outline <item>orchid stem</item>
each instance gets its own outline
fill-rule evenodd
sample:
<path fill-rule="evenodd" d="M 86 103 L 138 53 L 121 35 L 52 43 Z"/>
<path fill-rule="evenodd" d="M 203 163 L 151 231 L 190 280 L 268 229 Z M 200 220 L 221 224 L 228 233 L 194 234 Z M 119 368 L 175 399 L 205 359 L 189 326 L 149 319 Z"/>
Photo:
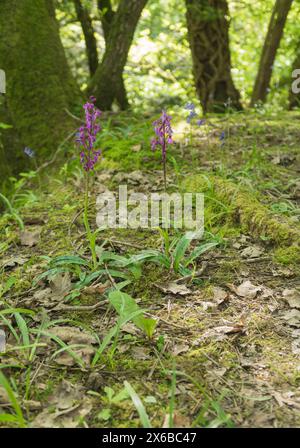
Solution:
<path fill-rule="evenodd" d="M 84 210 L 84 214 L 83 218 L 88 240 L 89 242 L 92 257 L 94 268 L 98 267 L 97 266 L 97 257 L 96 252 L 95 235 L 92 234 L 91 229 L 89 223 L 88 215 L 89 199 L 89 175 L 90 174 L 86 173 L 85 178 L 85 193 Z"/>

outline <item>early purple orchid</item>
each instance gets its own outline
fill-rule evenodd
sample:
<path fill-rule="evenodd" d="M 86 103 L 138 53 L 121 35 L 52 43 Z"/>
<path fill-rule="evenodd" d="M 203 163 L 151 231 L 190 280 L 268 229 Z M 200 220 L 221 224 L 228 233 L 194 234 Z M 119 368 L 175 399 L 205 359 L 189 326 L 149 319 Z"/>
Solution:
<path fill-rule="evenodd" d="M 89 101 L 83 106 L 85 113 L 85 122 L 79 129 L 76 136 L 76 143 L 81 148 L 80 157 L 81 164 L 82 164 L 85 171 L 85 195 L 83 219 L 92 256 L 94 269 L 97 267 L 97 259 L 95 239 L 95 234 L 92 233 L 89 223 L 88 215 L 89 201 L 89 183 L 90 171 L 93 171 L 95 165 L 100 157 L 101 151 L 94 148 L 97 135 L 100 131 L 101 127 L 98 120 L 102 113 L 96 108 L 95 104 L 96 98 L 90 97 Z"/>
<path fill-rule="evenodd" d="M 166 164 L 167 150 L 168 144 L 173 144 L 174 142 L 172 137 L 173 131 L 171 125 L 171 121 L 172 117 L 170 116 L 163 109 L 161 117 L 157 120 L 153 122 L 154 131 L 156 135 L 151 141 L 151 147 L 152 151 L 156 150 L 157 146 L 161 146 L 163 166 L 164 176 L 164 184 L 166 190 Z"/>
<path fill-rule="evenodd" d="M 96 100 L 94 97 L 90 97 L 89 101 L 83 106 L 85 113 L 85 121 L 84 125 L 80 127 L 76 136 L 76 141 L 81 149 L 80 156 L 80 160 L 86 172 L 92 171 L 101 154 L 101 151 L 94 148 L 95 143 L 97 134 L 100 132 L 101 128 L 100 124 L 97 121 L 101 115 L 101 111 L 96 108 L 94 104 Z"/>

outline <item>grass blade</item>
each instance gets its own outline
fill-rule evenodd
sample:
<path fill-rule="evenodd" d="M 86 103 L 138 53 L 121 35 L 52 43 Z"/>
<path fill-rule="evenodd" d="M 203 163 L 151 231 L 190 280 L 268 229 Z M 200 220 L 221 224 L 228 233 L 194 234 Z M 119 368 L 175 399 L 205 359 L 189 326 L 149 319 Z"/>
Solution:
<path fill-rule="evenodd" d="M 144 406 L 140 398 L 137 394 L 136 392 L 129 382 L 125 381 L 124 380 L 124 384 L 125 388 L 129 395 L 138 413 L 143 427 L 146 428 L 151 428 L 152 426 Z"/>

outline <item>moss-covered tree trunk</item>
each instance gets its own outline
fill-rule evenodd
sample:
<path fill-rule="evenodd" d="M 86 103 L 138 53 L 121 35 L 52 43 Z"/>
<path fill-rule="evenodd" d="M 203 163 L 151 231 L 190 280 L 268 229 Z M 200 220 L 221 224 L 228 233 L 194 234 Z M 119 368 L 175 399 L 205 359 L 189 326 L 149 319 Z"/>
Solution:
<path fill-rule="evenodd" d="M 229 14 L 228 5 L 226 0 L 186 0 L 186 13 L 188 32 L 188 36 L 192 54 L 194 76 L 196 89 L 202 105 L 204 113 L 209 112 L 224 112 L 226 103 L 230 102 L 230 107 L 240 110 L 241 108 L 239 91 L 234 86 L 231 74 L 231 59 L 229 41 L 229 22 L 227 18 Z"/>
<path fill-rule="evenodd" d="M 276 0 L 269 25 L 260 60 L 259 67 L 251 99 L 251 107 L 254 107 L 257 103 L 266 101 L 271 79 L 276 54 L 280 44 L 288 14 L 292 4 L 293 0 Z"/>
<path fill-rule="evenodd" d="M 134 36 L 135 30 L 143 9 L 148 0 L 121 0 L 118 9 L 115 14 L 110 26 L 110 30 L 104 56 L 102 61 L 97 70 L 88 88 L 88 92 L 97 98 L 97 106 L 104 110 L 110 110 L 114 99 L 121 94 L 120 90 L 121 86 L 119 82 L 123 72 L 127 59 L 130 47 Z"/>
<path fill-rule="evenodd" d="M 297 50 L 299 52 L 298 53 L 294 61 L 292 69 L 292 73 L 294 74 L 294 77 L 291 82 L 292 86 L 291 87 L 289 98 L 289 105 L 290 109 L 299 108 L 300 108 L 300 44 Z"/>
<path fill-rule="evenodd" d="M 74 126 L 74 122 L 66 112 L 66 108 L 71 109 L 80 97 L 80 92 L 70 72 L 59 36 L 52 0 L 0 0 L 0 67 L 6 72 L 7 88 L 4 106 L 1 114 L 0 121 L 9 121 L 13 126 L 14 141 L 18 143 L 15 148 L 7 147 L 5 152 L 7 157 L 6 161 L 0 161 L 0 165 L 5 162 L 16 168 L 22 167 L 23 154 L 23 147 L 28 146 L 35 150 L 40 157 L 45 157 L 54 152 L 60 142 Z"/>

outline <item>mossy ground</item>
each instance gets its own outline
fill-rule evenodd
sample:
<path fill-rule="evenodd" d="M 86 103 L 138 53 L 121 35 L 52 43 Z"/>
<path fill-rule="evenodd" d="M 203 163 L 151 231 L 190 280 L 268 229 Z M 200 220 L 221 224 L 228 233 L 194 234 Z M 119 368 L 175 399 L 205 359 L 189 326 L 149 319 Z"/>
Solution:
<path fill-rule="evenodd" d="M 192 141 L 190 131 L 179 118 L 173 126 L 181 131 L 174 135 L 177 143 L 170 149 L 168 167 L 170 192 L 187 188 L 187 179 L 196 176 L 199 190 L 205 193 L 205 209 L 206 233 L 219 242 L 218 247 L 201 256 L 197 263 L 197 269 L 205 263 L 207 267 L 199 279 L 186 283 L 192 294 L 183 297 L 163 292 L 157 285 L 176 279 L 178 275 L 154 264 L 143 265 L 142 276 L 125 288 L 150 315 L 159 320 L 153 340 L 148 340 L 130 323 L 121 330 L 114 352 L 109 346 L 94 368 L 76 365 L 68 367 L 58 365 L 52 355 L 58 349 L 53 342 L 37 351 L 37 355 L 29 363 L 21 349 L 12 349 L 16 344 L 11 334 L 8 339 L 10 349 L 1 359 L 3 370 L 11 380 L 29 426 L 42 411 L 53 413 L 58 405 L 54 399 L 59 385 L 66 381 L 77 387 L 82 386 L 91 406 L 90 410 L 83 418 L 76 411 L 69 412 L 80 426 L 101 427 L 133 427 L 142 425 L 130 400 L 115 402 L 108 398 L 108 386 L 116 393 L 123 389 L 123 381 L 129 381 L 143 400 L 153 426 L 161 427 L 170 409 L 172 373 L 176 369 L 175 411 L 174 418 L 178 426 L 294 427 L 300 425 L 299 409 L 300 359 L 292 350 L 292 330 L 282 317 L 287 307 L 282 295 L 283 289 L 299 288 L 299 205 L 300 195 L 299 172 L 299 113 L 287 113 L 278 117 L 240 114 L 221 119 L 212 118 L 206 127 L 193 130 Z M 115 313 L 106 305 L 92 312 L 56 310 L 35 302 L 34 293 L 49 286 L 46 281 L 33 287 L 34 278 L 46 269 L 47 260 L 40 257 L 72 254 L 89 255 L 80 213 L 83 205 L 83 176 L 69 149 L 67 162 L 42 175 L 42 189 L 33 181 L 13 196 L 27 230 L 41 229 L 40 239 L 32 248 L 20 245 L 19 230 L 13 217 L 6 213 L 1 219 L 2 308 L 20 307 L 36 311 L 33 319 L 26 318 L 30 328 L 38 328 L 44 315 L 49 320 L 70 319 L 55 325 L 78 326 L 103 338 L 115 323 Z M 90 198 L 107 188 L 116 188 L 121 179 L 133 189 L 145 192 L 163 187 L 159 153 L 151 153 L 149 146 L 152 118 L 126 115 L 120 117 L 108 116 L 102 137 L 103 158 L 95 175 Z M 120 254 L 137 253 L 140 248 L 161 248 L 162 242 L 156 230 L 108 230 L 99 234 L 98 244 L 106 240 L 106 248 Z M 236 292 L 237 286 L 248 280 L 261 289 L 253 298 L 241 297 Z M 67 305 L 93 305 L 103 299 L 102 294 L 90 295 L 87 291 Z M 225 291 L 226 299 L 211 307 L 217 287 Z M 255 258 L 243 255 L 243 249 L 258 247 L 261 254 Z M 265 211 L 262 220 L 251 219 L 257 212 L 258 205 Z M 11 314 L 3 327 L 9 333 L 9 324 L 18 328 Z M 228 334 L 213 332 L 223 326 L 236 328 Z M 9 404 L 0 402 L 0 408 L 13 412 Z M 225 144 L 221 144 L 219 137 L 224 129 L 226 134 Z M 236 200 L 226 198 L 226 185 Z M 8 280 L 13 277 L 15 284 L 5 289 Z M 91 205 L 91 223 L 96 211 Z M 78 276 L 78 272 L 74 271 L 72 280 Z"/>

